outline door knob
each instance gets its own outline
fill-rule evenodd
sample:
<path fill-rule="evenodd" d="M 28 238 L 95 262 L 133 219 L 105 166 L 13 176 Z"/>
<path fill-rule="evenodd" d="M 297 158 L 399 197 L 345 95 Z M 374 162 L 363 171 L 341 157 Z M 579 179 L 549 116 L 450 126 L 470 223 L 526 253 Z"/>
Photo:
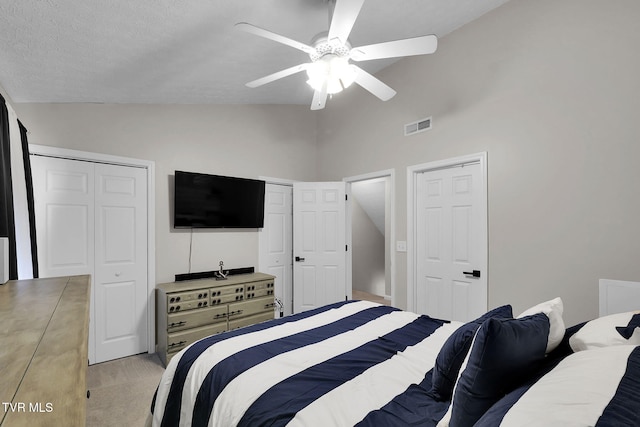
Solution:
<path fill-rule="evenodd" d="M 304 262 L 305 260 L 305 258 L 297 256 L 295 258 L 296 263 L 297 262 Z"/>
<path fill-rule="evenodd" d="M 480 270 L 474 270 L 471 272 L 463 272 L 464 275 L 473 275 L 471 276 L 479 278 L 481 277 L 481 273 Z"/>

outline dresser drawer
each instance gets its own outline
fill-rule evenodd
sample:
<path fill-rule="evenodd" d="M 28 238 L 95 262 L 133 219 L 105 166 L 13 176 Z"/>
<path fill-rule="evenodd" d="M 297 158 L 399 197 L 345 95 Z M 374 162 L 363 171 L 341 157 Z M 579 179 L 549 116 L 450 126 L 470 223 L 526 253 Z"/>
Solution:
<path fill-rule="evenodd" d="M 274 293 L 274 280 L 264 280 L 266 281 L 255 282 L 249 283 L 245 285 L 245 291 L 246 299 L 250 299 L 273 295 Z"/>
<path fill-rule="evenodd" d="M 223 304 L 231 302 L 240 301 L 244 300 L 245 284 L 237 284 L 235 285 L 223 286 L 210 289 L 211 297 L 211 306 L 216 305 Z"/>
<path fill-rule="evenodd" d="M 174 353 L 184 348 L 188 345 L 202 338 L 222 332 L 227 331 L 227 322 L 225 321 L 217 324 L 190 329 L 180 332 L 169 333 L 168 336 L 167 349 L 167 353 Z"/>
<path fill-rule="evenodd" d="M 246 301 L 229 304 L 229 310 L 228 315 L 230 320 L 237 318 L 246 316 L 249 314 L 258 313 L 269 310 L 273 311 L 275 305 L 272 295 L 267 297 L 264 297 L 252 299 Z"/>
<path fill-rule="evenodd" d="M 222 306 L 206 308 L 178 313 L 173 313 L 168 315 L 167 324 L 167 331 L 172 332 L 210 324 L 217 322 L 226 322 L 227 316 L 227 305 L 222 305 Z"/>
<path fill-rule="evenodd" d="M 167 311 L 171 313 L 205 307 L 209 306 L 209 289 L 201 289 L 199 290 L 189 291 L 173 293 L 167 296 Z"/>
<path fill-rule="evenodd" d="M 229 330 L 232 330 L 247 326 L 269 320 L 272 320 L 274 317 L 274 313 L 272 309 L 270 311 L 233 320 L 229 320 Z"/>
<path fill-rule="evenodd" d="M 171 304 L 189 301 L 196 300 L 204 300 L 209 298 L 209 289 L 200 289 L 202 290 L 189 291 L 173 293 L 167 296 L 167 303 Z"/>

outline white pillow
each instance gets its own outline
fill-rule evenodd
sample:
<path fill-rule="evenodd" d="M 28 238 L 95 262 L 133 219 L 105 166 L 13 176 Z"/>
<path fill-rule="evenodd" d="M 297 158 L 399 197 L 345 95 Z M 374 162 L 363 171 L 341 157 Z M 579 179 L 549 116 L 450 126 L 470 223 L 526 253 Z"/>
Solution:
<path fill-rule="evenodd" d="M 548 353 L 557 347 L 564 337 L 565 331 L 565 326 L 562 315 L 563 315 L 563 303 L 560 297 L 558 297 L 551 300 L 539 304 L 526 310 L 516 318 L 520 318 L 540 313 L 544 314 L 549 318 L 550 328 L 546 353 Z"/>
<path fill-rule="evenodd" d="M 569 339 L 569 344 L 573 351 L 579 351 L 611 346 L 616 345 L 640 345 L 640 328 L 636 328 L 629 339 L 624 338 L 615 327 L 627 327 L 633 316 L 640 313 L 640 311 L 631 312 L 619 313 L 601 317 L 588 322 Z"/>

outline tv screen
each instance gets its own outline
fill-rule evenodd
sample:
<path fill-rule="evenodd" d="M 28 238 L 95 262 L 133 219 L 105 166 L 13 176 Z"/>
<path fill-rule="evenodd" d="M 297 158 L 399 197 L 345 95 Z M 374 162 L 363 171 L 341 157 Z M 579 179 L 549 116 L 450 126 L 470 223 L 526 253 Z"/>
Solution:
<path fill-rule="evenodd" d="M 174 228 L 256 228 L 263 227 L 264 217 L 264 204 L 265 182 L 259 180 L 195 173 L 180 171 L 175 171 L 174 216 Z"/>

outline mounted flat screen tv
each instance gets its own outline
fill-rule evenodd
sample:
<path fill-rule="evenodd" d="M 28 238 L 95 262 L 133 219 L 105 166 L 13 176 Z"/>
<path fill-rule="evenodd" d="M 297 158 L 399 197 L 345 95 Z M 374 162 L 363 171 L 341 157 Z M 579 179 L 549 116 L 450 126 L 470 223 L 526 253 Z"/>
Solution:
<path fill-rule="evenodd" d="M 265 182 L 259 180 L 195 173 L 180 171 L 175 171 L 174 216 L 174 228 L 258 228 L 263 227 L 264 217 Z"/>

